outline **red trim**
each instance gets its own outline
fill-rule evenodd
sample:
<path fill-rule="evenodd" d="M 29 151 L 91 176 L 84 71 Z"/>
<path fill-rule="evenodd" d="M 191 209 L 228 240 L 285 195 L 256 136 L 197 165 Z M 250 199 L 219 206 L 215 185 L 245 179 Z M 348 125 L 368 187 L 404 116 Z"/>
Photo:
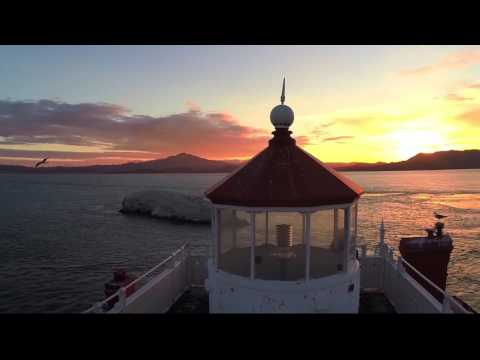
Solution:
<path fill-rule="evenodd" d="M 267 147 L 243 166 L 209 189 L 205 194 L 207 198 L 215 204 L 221 204 L 252 207 L 308 207 L 349 203 L 353 202 L 364 192 L 362 188 L 351 180 L 337 172 L 297 146 L 294 139 L 290 137 L 291 132 L 286 129 L 277 129 Z"/>

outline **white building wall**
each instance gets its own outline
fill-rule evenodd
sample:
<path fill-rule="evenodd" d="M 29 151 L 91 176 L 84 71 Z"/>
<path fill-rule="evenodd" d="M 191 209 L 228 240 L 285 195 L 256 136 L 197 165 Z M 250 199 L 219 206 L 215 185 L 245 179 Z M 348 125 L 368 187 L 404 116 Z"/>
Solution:
<path fill-rule="evenodd" d="M 294 282 L 280 281 L 253 280 L 226 273 L 221 271 L 217 271 L 211 262 L 209 262 L 209 272 L 208 287 L 211 313 L 357 313 L 359 308 L 360 275 L 359 264 L 355 261 L 351 273 L 343 273 L 315 280 Z"/>

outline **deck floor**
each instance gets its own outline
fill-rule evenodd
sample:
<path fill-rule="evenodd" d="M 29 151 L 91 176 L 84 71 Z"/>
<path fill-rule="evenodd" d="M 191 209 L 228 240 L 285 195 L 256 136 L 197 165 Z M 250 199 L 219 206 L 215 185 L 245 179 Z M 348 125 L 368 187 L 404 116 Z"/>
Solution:
<path fill-rule="evenodd" d="M 360 294 L 360 299 L 359 314 L 371 314 L 378 313 L 385 314 L 390 313 L 388 314 L 396 313 L 395 309 L 393 306 L 384 294 L 384 293 L 377 291 L 362 291 Z"/>
<path fill-rule="evenodd" d="M 184 313 L 209 313 L 209 298 L 205 288 L 201 287 L 193 287 L 185 292 L 175 303 L 169 310 L 167 313 L 173 313 L 177 314 Z"/>
<path fill-rule="evenodd" d="M 209 313 L 209 301 L 208 294 L 204 288 L 200 287 L 195 287 L 184 293 L 170 309 L 168 313 L 172 314 L 189 313 L 194 314 Z M 360 293 L 360 303 L 359 314 L 372 314 L 376 313 L 385 314 L 390 313 L 388 314 L 396 313 L 394 308 L 383 293 L 372 291 L 366 291 Z"/>

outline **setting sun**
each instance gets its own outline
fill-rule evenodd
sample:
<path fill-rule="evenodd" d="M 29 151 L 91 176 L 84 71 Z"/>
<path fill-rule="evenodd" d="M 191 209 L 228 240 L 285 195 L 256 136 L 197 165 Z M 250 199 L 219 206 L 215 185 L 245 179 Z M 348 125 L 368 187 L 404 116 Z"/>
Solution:
<path fill-rule="evenodd" d="M 395 154 L 399 159 L 406 160 L 414 156 L 419 153 L 428 153 L 442 150 L 447 147 L 442 135 L 436 132 L 428 131 L 399 131 L 391 134 L 391 148 Z"/>

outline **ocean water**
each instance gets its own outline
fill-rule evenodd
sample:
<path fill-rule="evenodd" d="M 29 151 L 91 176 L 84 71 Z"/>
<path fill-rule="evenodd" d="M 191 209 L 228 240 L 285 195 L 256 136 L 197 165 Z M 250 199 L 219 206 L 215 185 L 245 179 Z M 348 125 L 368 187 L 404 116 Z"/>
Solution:
<path fill-rule="evenodd" d="M 206 253 L 210 235 L 210 226 L 179 224 L 148 218 L 122 215 L 118 211 L 124 196 L 131 192 L 143 190 L 168 190 L 198 194 L 222 178 L 222 174 L 169 174 L 73 175 L 67 174 L 53 175 L 1 174 L 0 182 L 0 312 L 81 312 L 103 297 L 103 284 L 111 278 L 113 267 L 123 266 L 132 272 L 140 274 L 165 258 L 187 239 L 195 252 Z M 401 236 L 424 235 L 423 229 L 434 224 L 433 210 L 447 215 L 446 230 L 455 240 L 449 269 L 448 290 L 461 297 L 475 308 L 480 311 L 480 170 L 447 170 L 443 171 L 378 172 L 354 172 L 345 174 L 363 186 L 366 191 L 359 204 L 359 234 L 364 236 L 371 248 L 378 242 L 378 226 L 383 216 L 387 230 L 386 241 L 396 248 Z"/>

